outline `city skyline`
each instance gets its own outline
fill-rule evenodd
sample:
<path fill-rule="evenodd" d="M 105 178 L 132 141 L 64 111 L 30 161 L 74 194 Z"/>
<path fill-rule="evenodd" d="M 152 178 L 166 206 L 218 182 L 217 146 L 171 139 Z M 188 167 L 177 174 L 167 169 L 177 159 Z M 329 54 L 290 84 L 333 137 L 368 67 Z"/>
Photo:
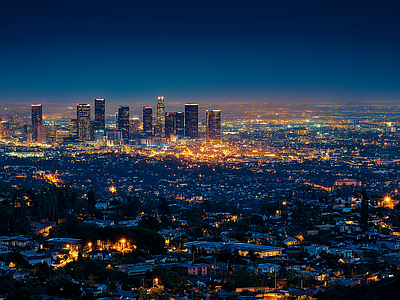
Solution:
<path fill-rule="evenodd" d="M 72 1 L 67 4 L 43 1 L 33 4 L 27 1 L 18 1 L 2 4 L 0 23 L 5 30 L 3 37 L 4 47 L 0 50 L 2 66 L 0 100 L 6 103 L 28 102 L 84 103 L 97 96 L 104 97 L 111 104 L 142 103 L 158 94 L 167 95 L 171 102 L 200 102 L 204 101 L 227 102 L 288 102 L 308 100 L 315 102 L 350 101 L 357 103 L 364 101 L 398 101 L 400 94 L 398 86 L 400 58 L 397 54 L 398 40 L 394 38 L 399 28 L 397 17 L 400 7 L 397 3 L 380 3 L 373 1 L 361 4 L 354 2 L 337 1 L 328 3 L 286 1 L 243 4 L 239 2 L 197 3 L 176 2 L 171 5 L 158 1 L 145 4 L 134 4 L 127 1 L 89 1 L 82 3 Z M 161 69 L 166 76 L 153 77 Z M 155 45 L 165 46 L 161 52 Z M 60 22 L 67 17 L 72 22 Z"/>

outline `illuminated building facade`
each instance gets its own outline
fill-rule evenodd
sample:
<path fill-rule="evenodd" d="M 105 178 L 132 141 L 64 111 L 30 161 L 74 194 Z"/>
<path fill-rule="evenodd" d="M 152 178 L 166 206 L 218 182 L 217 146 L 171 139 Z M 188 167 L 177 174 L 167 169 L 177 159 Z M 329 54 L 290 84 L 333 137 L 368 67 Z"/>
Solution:
<path fill-rule="evenodd" d="M 0 124 L 0 138 L 3 138 L 4 136 L 4 125 L 3 127 L 4 122 L 3 124 L 4 121 L 1 121 Z"/>
<path fill-rule="evenodd" d="M 152 126 L 153 118 L 152 107 L 150 106 L 147 106 L 143 107 L 143 133 L 148 136 L 151 136 L 152 134 Z"/>
<path fill-rule="evenodd" d="M 185 121 L 185 115 L 183 111 L 179 111 L 175 113 L 175 135 L 182 137 L 185 135 L 185 124 L 184 119 Z"/>
<path fill-rule="evenodd" d="M 57 133 L 57 127 L 55 126 L 47 126 L 45 127 L 46 137 L 46 143 L 48 144 L 52 144 L 56 143 Z"/>
<path fill-rule="evenodd" d="M 206 138 L 207 142 L 216 141 L 220 141 L 221 139 L 221 111 L 219 110 L 206 110 Z"/>
<path fill-rule="evenodd" d="M 161 136 L 165 136 L 165 111 L 164 98 L 163 96 L 159 96 L 158 98 L 157 107 L 157 118 L 156 131 L 156 135 Z"/>
<path fill-rule="evenodd" d="M 56 133 L 56 141 L 58 144 L 62 144 L 70 139 L 70 131 L 68 130 L 62 129 L 58 129 Z"/>
<path fill-rule="evenodd" d="M 117 118 L 118 128 L 122 133 L 122 138 L 125 139 L 129 139 L 129 106 L 127 105 L 120 105 L 118 108 L 118 114 Z"/>
<path fill-rule="evenodd" d="M 120 143 L 123 138 L 122 136 L 122 132 L 120 130 L 110 129 L 109 129 L 105 131 L 105 136 L 107 141 L 112 141 L 112 145 L 113 144 L 117 145 L 116 144 Z"/>
<path fill-rule="evenodd" d="M 196 103 L 186 103 L 185 106 L 185 136 L 189 138 L 194 139 L 198 138 L 198 104 Z"/>
<path fill-rule="evenodd" d="M 91 120 L 90 123 L 90 140 L 93 141 L 95 140 L 95 136 L 97 132 L 100 132 L 97 130 L 95 130 L 96 126 L 96 122 L 95 120 Z M 103 133 L 104 135 L 104 131 L 100 131 Z"/>
<path fill-rule="evenodd" d="M 100 130 L 104 131 L 105 129 L 105 99 L 103 98 L 97 98 L 93 101 L 95 101 L 95 111 L 94 130 L 96 131 Z"/>
<path fill-rule="evenodd" d="M 165 135 L 168 139 L 171 135 L 175 134 L 175 119 L 176 113 L 174 112 L 166 112 L 165 117 Z"/>
<path fill-rule="evenodd" d="M 40 128 L 42 127 L 42 104 L 38 104 L 36 105 L 31 105 L 31 112 L 32 116 L 31 120 L 32 124 L 32 140 L 34 141 L 38 141 L 40 138 L 38 133 L 40 132 Z"/>
<path fill-rule="evenodd" d="M 77 119 L 71 119 L 69 125 L 70 130 L 69 131 L 69 135 L 70 135 L 72 139 L 77 139 Z"/>
<path fill-rule="evenodd" d="M 138 117 L 135 116 L 130 118 L 130 122 L 129 133 L 130 139 L 132 139 L 139 134 L 139 125 L 140 121 Z"/>
<path fill-rule="evenodd" d="M 90 104 L 88 103 L 86 104 L 77 104 L 77 137 L 79 141 L 86 141 L 90 140 Z"/>

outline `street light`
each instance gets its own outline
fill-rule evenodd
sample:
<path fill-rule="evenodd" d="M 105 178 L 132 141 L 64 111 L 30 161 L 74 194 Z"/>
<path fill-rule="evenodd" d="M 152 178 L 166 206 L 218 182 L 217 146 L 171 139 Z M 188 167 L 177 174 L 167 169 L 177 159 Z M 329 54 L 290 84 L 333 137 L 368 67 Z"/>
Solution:
<path fill-rule="evenodd" d="M 153 281 L 153 287 L 157 285 L 158 285 L 159 279 L 158 278 L 154 278 Z"/>
<path fill-rule="evenodd" d="M 389 206 L 389 203 L 391 199 L 389 196 L 387 196 L 384 198 L 385 202 L 385 206 Z"/>

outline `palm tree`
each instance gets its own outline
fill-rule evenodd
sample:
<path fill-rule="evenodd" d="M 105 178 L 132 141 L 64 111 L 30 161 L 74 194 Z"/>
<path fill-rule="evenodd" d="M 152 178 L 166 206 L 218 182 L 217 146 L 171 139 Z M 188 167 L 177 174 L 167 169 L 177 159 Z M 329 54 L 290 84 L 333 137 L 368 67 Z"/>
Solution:
<path fill-rule="evenodd" d="M 107 285 L 107 291 L 111 293 L 112 294 L 112 298 L 114 299 L 115 293 L 119 291 L 119 287 L 116 281 L 110 281 Z"/>

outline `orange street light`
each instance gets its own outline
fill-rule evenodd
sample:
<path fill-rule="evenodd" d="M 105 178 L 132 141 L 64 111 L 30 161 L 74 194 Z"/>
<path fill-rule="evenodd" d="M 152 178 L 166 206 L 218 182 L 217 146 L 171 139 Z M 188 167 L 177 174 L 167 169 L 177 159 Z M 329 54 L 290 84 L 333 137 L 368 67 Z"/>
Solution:
<path fill-rule="evenodd" d="M 158 278 L 154 278 L 153 281 L 153 287 L 157 285 L 158 285 L 159 279 Z"/>

